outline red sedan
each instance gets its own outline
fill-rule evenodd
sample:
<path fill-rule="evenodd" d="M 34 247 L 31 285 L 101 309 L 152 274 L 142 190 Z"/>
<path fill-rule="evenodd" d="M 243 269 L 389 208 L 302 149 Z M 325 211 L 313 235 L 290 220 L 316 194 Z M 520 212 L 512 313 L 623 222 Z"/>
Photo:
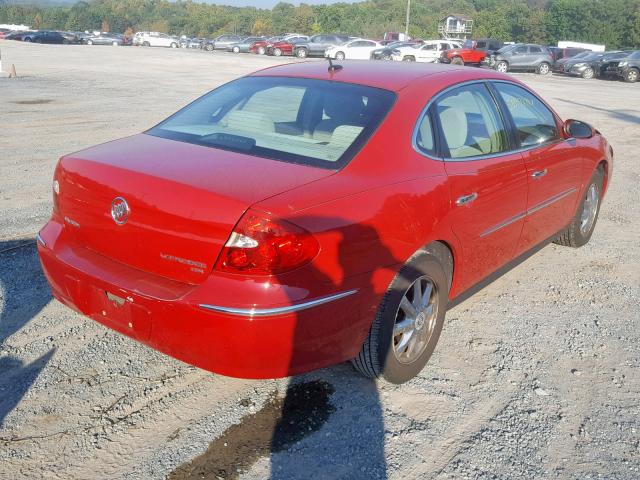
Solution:
<path fill-rule="evenodd" d="M 347 62 L 329 69 L 323 61 L 273 67 L 236 80 L 210 92 L 146 132 L 62 157 L 54 173 L 54 214 L 38 235 L 40 259 L 57 300 L 105 325 L 190 364 L 229 376 L 261 378 L 291 375 L 349 360 L 365 375 L 400 383 L 418 374 L 434 351 L 448 308 L 548 241 L 577 248 L 590 240 L 612 171 L 613 152 L 602 134 L 583 122 L 561 119 L 535 92 L 511 77 L 492 71 L 449 66 L 384 62 Z"/>

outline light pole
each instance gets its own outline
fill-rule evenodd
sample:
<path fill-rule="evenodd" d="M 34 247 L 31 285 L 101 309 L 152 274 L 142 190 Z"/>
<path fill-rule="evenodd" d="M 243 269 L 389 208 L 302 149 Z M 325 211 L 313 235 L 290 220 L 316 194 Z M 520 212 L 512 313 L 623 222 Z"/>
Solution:
<path fill-rule="evenodd" d="M 410 11 L 410 8 L 411 0 L 407 0 L 406 18 L 405 35 L 408 36 L 409 32 Z"/>

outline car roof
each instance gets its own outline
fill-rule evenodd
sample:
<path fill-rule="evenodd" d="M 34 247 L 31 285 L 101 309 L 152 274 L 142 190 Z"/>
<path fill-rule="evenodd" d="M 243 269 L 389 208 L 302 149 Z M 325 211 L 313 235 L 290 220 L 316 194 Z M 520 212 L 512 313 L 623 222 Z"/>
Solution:
<path fill-rule="evenodd" d="M 313 61 L 293 63 L 270 67 L 254 72 L 251 76 L 275 76 L 305 78 L 337 81 L 357 84 L 394 91 L 401 90 L 413 82 L 426 77 L 438 76 L 438 82 L 444 85 L 479 79 L 491 79 L 506 80 L 517 83 L 512 77 L 492 70 L 480 69 L 436 63 L 404 62 L 390 62 L 359 60 L 347 60 L 339 61 L 333 60 L 334 65 L 341 65 L 342 69 L 330 71 L 328 61 Z"/>

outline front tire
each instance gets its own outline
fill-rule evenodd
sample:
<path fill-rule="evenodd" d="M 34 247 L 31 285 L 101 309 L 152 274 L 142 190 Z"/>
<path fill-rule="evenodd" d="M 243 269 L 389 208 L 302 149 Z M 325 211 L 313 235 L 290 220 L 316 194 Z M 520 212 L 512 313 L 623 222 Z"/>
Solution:
<path fill-rule="evenodd" d="M 233 53 L 238 53 L 240 52 L 240 48 L 236 46 L 232 48 Z"/>
<path fill-rule="evenodd" d="M 178 48 L 178 44 L 174 42 L 175 43 L 171 43 L 170 45 L 170 48 Z"/>
<path fill-rule="evenodd" d="M 586 189 L 580 205 L 572 222 L 554 241 L 554 243 L 565 246 L 576 248 L 583 246 L 589 241 L 595 228 L 600 209 L 604 179 L 604 171 L 599 167 L 594 173 Z"/>
<path fill-rule="evenodd" d="M 362 374 L 370 378 L 382 377 L 389 382 L 397 384 L 404 383 L 418 374 L 426 364 L 433 353 L 443 327 L 451 279 L 453 260 L 448 249 L 442 243 L 435 243 L 413 255 L 393 280 L 378 309 L 376 317 L 358 355 L 351 363 Z"/>
<path fill-rule="evenodd" d="M 92 40 L 88 40 L 87 43 L 87 45 L 93 45 L 94 43 Z"/>
<path fill-rule="evenodd" d="M 464 62 L 462 58 L 460 57 L 455 57 L 451 60 L 451 64 L 454 65 L 464 65 Z"/>
<path fill-rule="evenodd" d="M 508 63 L 504 61 L 501 61 L 497 63 L 495 68 L 497 72 L 506 73 L 508 72 Z"/>
<path fill-rule="evenodd" d="M 640 71 L 635 68 L 631 68 L 625 73 L 624 78 L 625 81 L 630 83 L 634 83 L 638 81 L 640 75 Z"/>
<path fill-rule="evenodd" d="M 206 51 L 210 52 L 214 50 L 214 49 L 213 45 L 209 44 L 208 44 L 204 47 Z"/>
<path fill-rule="evenodd" d="M 257 52 L 259 55 L 263 55 L 267 52 L 266 51 L 265 47 L 259 47 Z"/>
<path fill-rule="evenodd" d="M 297 50 L 296 51 L 296 56 L 299 58 L 306 58 L 307 56 L 307 49 L 305 48 L 301 48 Z"/>
<path fill-rule="evenodd" d="M 279 48 L 275 48 L 273 52 L 274 56 L 278 57 L 282 55 L 282 50 Z"/>
<path fill-rule="evenodd" d="M 595 73 L 593 69 L 594 68 L 589 67 L 583 71 L 582 75 L 581 75 L 583 79 L 591 79 L 593 78 Z"/>
<path fill-rule="evenodd" d="M 408 62 L 415 62 L 415 57 L 411 56 L 405 56 L 403 59 L 403 61 Z"/>

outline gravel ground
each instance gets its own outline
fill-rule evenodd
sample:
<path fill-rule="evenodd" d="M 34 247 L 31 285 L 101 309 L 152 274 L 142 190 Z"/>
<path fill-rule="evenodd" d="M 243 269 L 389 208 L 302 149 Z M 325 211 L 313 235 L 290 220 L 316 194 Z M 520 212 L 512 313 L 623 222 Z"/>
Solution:
<path fill-rule="evenodd" d="M 4 66 L 15 64 L 20 79 L 0 81 L 0 440 L 0 479 L 176 478 L 313 479 L 395 478 L 446 479 L 581 478 L 640 479 L 640 341 L 640 172 L 635 146 L 640 142 L 640 85 L 527 74 L 518 76 L 537 90 L 565 117 L 589 121 L 608 137 L 616 153 L 615 175 L 591 243 L 578 251 L 551 245 L 448 313 L 445 329 L 433 359 L 418 377 L 401 387 L 366 381 L 345 364 L 292 379 L 251 381 L 226 378 L 186 366 L 93 323 L 52 301 L 38 263 L 33 236 L 50 214 L 50 179 L 58 156 L 100 142 L 141 131 L 218 84 L 282 59 L 184 50 L 32 45 L 0 41 Z"/>

